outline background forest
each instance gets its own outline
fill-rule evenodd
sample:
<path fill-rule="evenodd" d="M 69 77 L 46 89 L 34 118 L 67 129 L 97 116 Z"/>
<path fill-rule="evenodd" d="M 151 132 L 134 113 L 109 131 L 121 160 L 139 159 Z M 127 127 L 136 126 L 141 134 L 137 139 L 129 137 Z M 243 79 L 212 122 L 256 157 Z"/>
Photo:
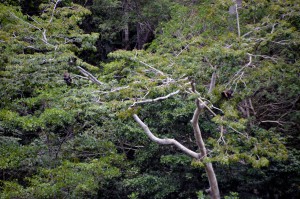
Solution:
<path fill-rule="evenodd" d="M 173 0 L 0 0 L 0 198 L 42 198 L 144 198 L 208 198 L 209 185 L 205 165 L 213 164 L 222 198 L 300 198 L 300 60 L 300 1 L 294 0 Z M 191 121 L 200 106 L 195 101 L 205 106 L 199 113 L 199 125 L 207 150 L 205 157 L 191 158 L 173 145 L 160 145 L 150 140 L 136 118 L 146 123 L 156 137 L 163 138 L 173 138 L 186 147 L 200 154 L 196 144 Z"/>

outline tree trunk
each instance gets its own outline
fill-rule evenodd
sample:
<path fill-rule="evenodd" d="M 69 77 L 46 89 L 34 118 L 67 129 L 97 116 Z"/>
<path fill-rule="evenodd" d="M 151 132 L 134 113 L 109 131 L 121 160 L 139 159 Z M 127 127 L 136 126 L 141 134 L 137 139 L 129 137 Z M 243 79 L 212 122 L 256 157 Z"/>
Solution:
<path fill-rule="evenodd" d="M 163 139 L 156 137 L 150 130 L 146 124 L 142 121 L 140 119 L 136 114 L 132 115 L 135 120 L 142 128 L 146 134 L 152 141 L 162 145 L 174 145 L 179 149 L 188 155 L 192 157 L 201 161 L 203 158 L 207 156 L 207 152 L 201 133 L 198 123 L 199 117 L 201 111 L 200 107 L 205 107 L 200 104 L 198 100 L 197 99 L 196 105 L 197 103 L 197 107 L 194 113 L 194 115 L 191 121 L 192 125 L 193 125 L 194 133 L 197 145 L 200 150 L 200 154 L 193 151 L 187 148 L 180 143 L 174 139 L 165 138 Z M 205 163 L 205 169 L 209 183 L 210 186 L 209 191 L 210 197 L 213 199 L 218 199 L 221 197 L 220 196 L 217 179 L 213 168 L 212 163 Z"/>
<path fill-rule="evenodd" d="M 240 37 L 240 32 L 239 21 L 239 17 L 238 8 L 241 8 L 242 6 L 242 0 L 234 0 L 236 1 L 232 1 L 236 4 L 231 6 L 230 5 L 229 12 L 230 16 L 229 17 L 229 22 L 230 22 L 229 26 L 229 30 L 233 32 L 235 28 L 233 27 L 235 26 L 234 23 L 233 24 L 235 17 L 237 21 L 237 29 L 239 37 Z"/>
<path fill-rule="evenodd" d="M 139 22 L 138 22 L 136 26 L 137 34 L 136 48 L 140 50 L 141 49 L 143 49 L 144 44 L 148 42 L 151 37 L 153 33 L 152 34 L 151 25 L 149 23 L 145 22 L 143 23 L 145 24 L 143 24 Z"/>
<path fill-rule="evenodd" d="M 125 21 L 124 27 L 123 30 L 123 36 L 122 40 L 123 40 L 122 42 L 125 50 L 128 50 L 130 46 L 129 41 L 129 27 L 128 23 L 129 13 L 128 15 L 129 9 L 129 2 L 126 0 L 124 0 L 123 3 L 123 14 Z"/>
<path fill-rule="evenodd" d="M 199 116 L 203 108 L 207 107 L 205 103 L 199 98 L 195 100 L 196 107 L 191 122 L 194 132 L 194 136 L 200 153 L 197 153 L 189 149 L 176 140 L 167 138 L 162 139 L 155 136 L 150 130 L 146 124 L 142 121 L 140 119 L 136 114 L 133 114 L 133 117 L 135 120 L 142 128 L 146 134 L 152 141 L 162 145 L 175 145 L 179 149 L 188 155 L 200 161 L 207 156 L 207 151 L 202 135 L 199 125 Z M 220 196 L 217 179 L 213 168 L 212 163 L 205 163 L 205 169 L 209 183 L 210 187 L 208 190 L 211 198 L 214 199 L 219 199 Z M 155 102 L 160 100 L 165 99 L 179 92 L 179 90 L 170 94 L 165 96 L 150 100 L 145 100 L 144 103 L 151 102 Z M 211 80 L 211 84 L 210 89 L 211 91 L 214 87 L 216 76 L 217 75 L 213 74 Z M 191 83 L 192 92 L 196 93 L 195 84 L 193 80 Z"/>
<path fill-rule="evenodd" d="M 199 99 L 197 99 L 196 102 L 195 101 L 197 107 L 195 111 L 192 119 L 191 122 L 194 130 L 194 134 L 196 141 L 197 144 L 201 154 L 200 159 L 200 160 L 206 157 L 207 157 L 207 150 L 205 146 L 205 144 L 203 140 L 201 131 L 198 123 L 201 110 L 205 107 L 204 102 L 200 103 Z M 209 183 L 210 187 L 209 189 L 209 193 L 212 199 L 218 199 L 221 197 L 220 196 L 217 179 L 213 168 L 212 163 L 205 163 L 205 168 Z"/>
<path fill-rule="evenodd" d="M 217 179 L 213 168 L 212 163 L 206 163 L 205 165 L 205 169 L 207 174 L 210 186 L 209 193 L 211 198 L 214 199 L 220 199 L 220 195 L 218 185 Z"/>

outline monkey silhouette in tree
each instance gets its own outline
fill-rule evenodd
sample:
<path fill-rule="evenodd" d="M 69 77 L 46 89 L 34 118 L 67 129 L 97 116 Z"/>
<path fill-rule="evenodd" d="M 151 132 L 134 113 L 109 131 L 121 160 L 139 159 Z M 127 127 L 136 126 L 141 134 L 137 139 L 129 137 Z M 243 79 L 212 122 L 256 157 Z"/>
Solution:
<path fill-rule="evenodd" d="M 72 79 L 69 73 L 67 72 L 65 72 L 63 76 L 63 78 L 66 84 L 69 86 L 72 84 Z"/>

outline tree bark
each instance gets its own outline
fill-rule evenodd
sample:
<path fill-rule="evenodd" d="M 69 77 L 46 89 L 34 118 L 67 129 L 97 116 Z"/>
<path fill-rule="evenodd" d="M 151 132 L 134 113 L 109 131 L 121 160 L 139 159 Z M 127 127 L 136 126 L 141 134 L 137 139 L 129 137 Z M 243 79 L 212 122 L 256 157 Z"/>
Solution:
<path fill-rule="evenodd" d="M 141 49 L 143 49 L 144 44 L 147 43 L 147 42 L 151 36 L 152 32 L 151 27 L 150 29 L 150 24 L 144 24 L 140 22 L 138 22 L 136 26 L 137 34 L 136 48 L 140 50 Z M 146 21 L 145 23 L 147 23 Z"/>
<path fill-rule="evenodd" d="M 194 113 L 193 117 L 191 121 L 194 130 L 194 134 L 196 141 L 197 145 L 201 154 L 201 156 L 200 160 L 207 156 L 207 150 L 205 146 L 205 144 L 203 140 L 201 131 L 198 123 L 199 119 L 199 116 L 201 111 L 205 106 L 204 104 L 200 104 L 200 102 L 197 98 L 196 103 L 197 108 L 194 112 Z M 212 199 L 218 199 L 221 197 L 220 196 L 217 179 L 213 168 L 212 163 L 205 163 L 205 168 L 209 183 L 210 186 L 209 193 Z"/>
<path fill-rule="evenodd" d="M 199 125 L 199 117 L 202 109 L 206 107 L 208 108 L 205 102 L 198 98 L 195 102 L 196 106 L 191 122 L 194 132 L 194 136 L 200 153 L 197 153 L 189 149 L 174 139 L 167 138 L 163 139 L 157 137 L 153 134 L 145 123 L 135 114 L 132 116 L 135 120 L 142 128 L 148 137 L 153 141 L 159 144 L 164 145 L 175 145 L 179 149 L 188 155 L 200 161 L 203 161 L 203 158 L 207 157 L 207 151 L 202 135 Z M 211 198 L 214 199 L 220 199 L 220 194 L 217 179 L 213 168 L 212 163 L 204 163 L 206 172 L 210 187 L 208 190 Z M 147 100 L 143 102 L 152 102 L 157 101 L 162 99 L 166 99 L 175 94 L 179 92 L 179 90 L 163 97 L 160 97 L 153 100 Z M 216 79 L 216 75 L 217 74 L 213 73 L 211 80 L 209 92 L 214 88 Z M 191 82 L 192 92 L 197 93 L 195 86 L 195 82 L 193 79 Z"/>
<path fill-rule="evenodd" d="M 208 93 L 211 93 L 214 88 L 216 83 L 216 79 L 217 75 L 215 71 L 214 71 L 212 75 L 209 89 Z"/>
<path fill-rule="evenodd" d="M 129 49 L 130 46 L 129 41 L 129 28 L 128 21 L 129 13 L 128 15 L 129 9 L 129 4 L 128 0 L 124 0 L 123 3 L 123 14 L 125 21 L 124 27 L 123 30 L 123 39 L 122 44 L 123 42 L 124 48 L 125 50 Z"/>
<path fill-rule="evenodd" d="M 199 154 L 191 150 L 184 146 L 176 140 L 174 139 L 165 138 L 163 139 L 156 137 L 150 130 L 146 124 L 142 121 L 140 119 L 135 113 L 133 116 L 133 117 L 135 120 L 142 128 L 146 134 L 152 141 L 157 143 L 161 145 L 174 145 L 179 149 L 181 150 L 188 155 L 194 158 L 199 159 Z"/>
<path fill-rule="evenodd" d="M 179 149 L 188 155 L 192 157 L 201 161 L 203 158 L 207 156 L 207 152 L 204 141 L 203 140 L 200 128 L 198 123 L 199 119 L 199 116 L 201 111 L 205 106 L 204 104 L 200 104 L 200 102 L 197 98 L 196 102 L 197 108 L 195 109 L 193 117 L 191 121 L 194 130 L 194 134 L 198 148 L 199 148 L 200 154 L 193 151 L 184 146 L 176 140 L 167 138 L 162 139 L 157 137 L 153 134 L 145 123 L 135 114 L 134 113 L 133 117 L 135 120 L 142 128 L 146 134 L 152 141 L 157 143 L 161 145 L 174 145 Z M 214 199 L 218 199 L 221 197 L 220 196 L 217 179 L 213 168 L 212 163 L 205 163 L 205 169 L 208 179 L 210 187 L 209 192 L 211 198 Z"/>
<path fill-rule="evenodd" d="M 213 199 L 220 199 L 220 195 L 218 185 L 217 179 L 213 168 L 212 163 L 206 163 L 205 165 L 205 169 L 207 174 L 210 186 L 210 197 Z"/>

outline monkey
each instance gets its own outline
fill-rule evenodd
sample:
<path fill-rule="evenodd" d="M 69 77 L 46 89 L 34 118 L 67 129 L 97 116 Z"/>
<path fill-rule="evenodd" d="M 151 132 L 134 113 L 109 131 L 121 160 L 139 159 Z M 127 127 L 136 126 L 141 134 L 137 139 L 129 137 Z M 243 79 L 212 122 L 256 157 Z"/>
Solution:
<path fill-rule="evenodd" d="M 70 57 L 68 61 L 68 63 L 71 67 L 72 66 L 76 65 L 76 62 L 77 58 L 75 57 Z"/>
<path fill-rule="evenodd" d="M 72 82 L 72 79 L 69 73 L 67 72 L 65 72 L 63 76 L 63 78 L 67 85 L 70 86 Z"/>
<path fill-rule="evenodd" d="M 229 89 L 231 90 L 226 90 L 222 92 L 222 97 L 226 99 L 228 99 L 232 98 L 233 94 L 233 90 Z"/>

